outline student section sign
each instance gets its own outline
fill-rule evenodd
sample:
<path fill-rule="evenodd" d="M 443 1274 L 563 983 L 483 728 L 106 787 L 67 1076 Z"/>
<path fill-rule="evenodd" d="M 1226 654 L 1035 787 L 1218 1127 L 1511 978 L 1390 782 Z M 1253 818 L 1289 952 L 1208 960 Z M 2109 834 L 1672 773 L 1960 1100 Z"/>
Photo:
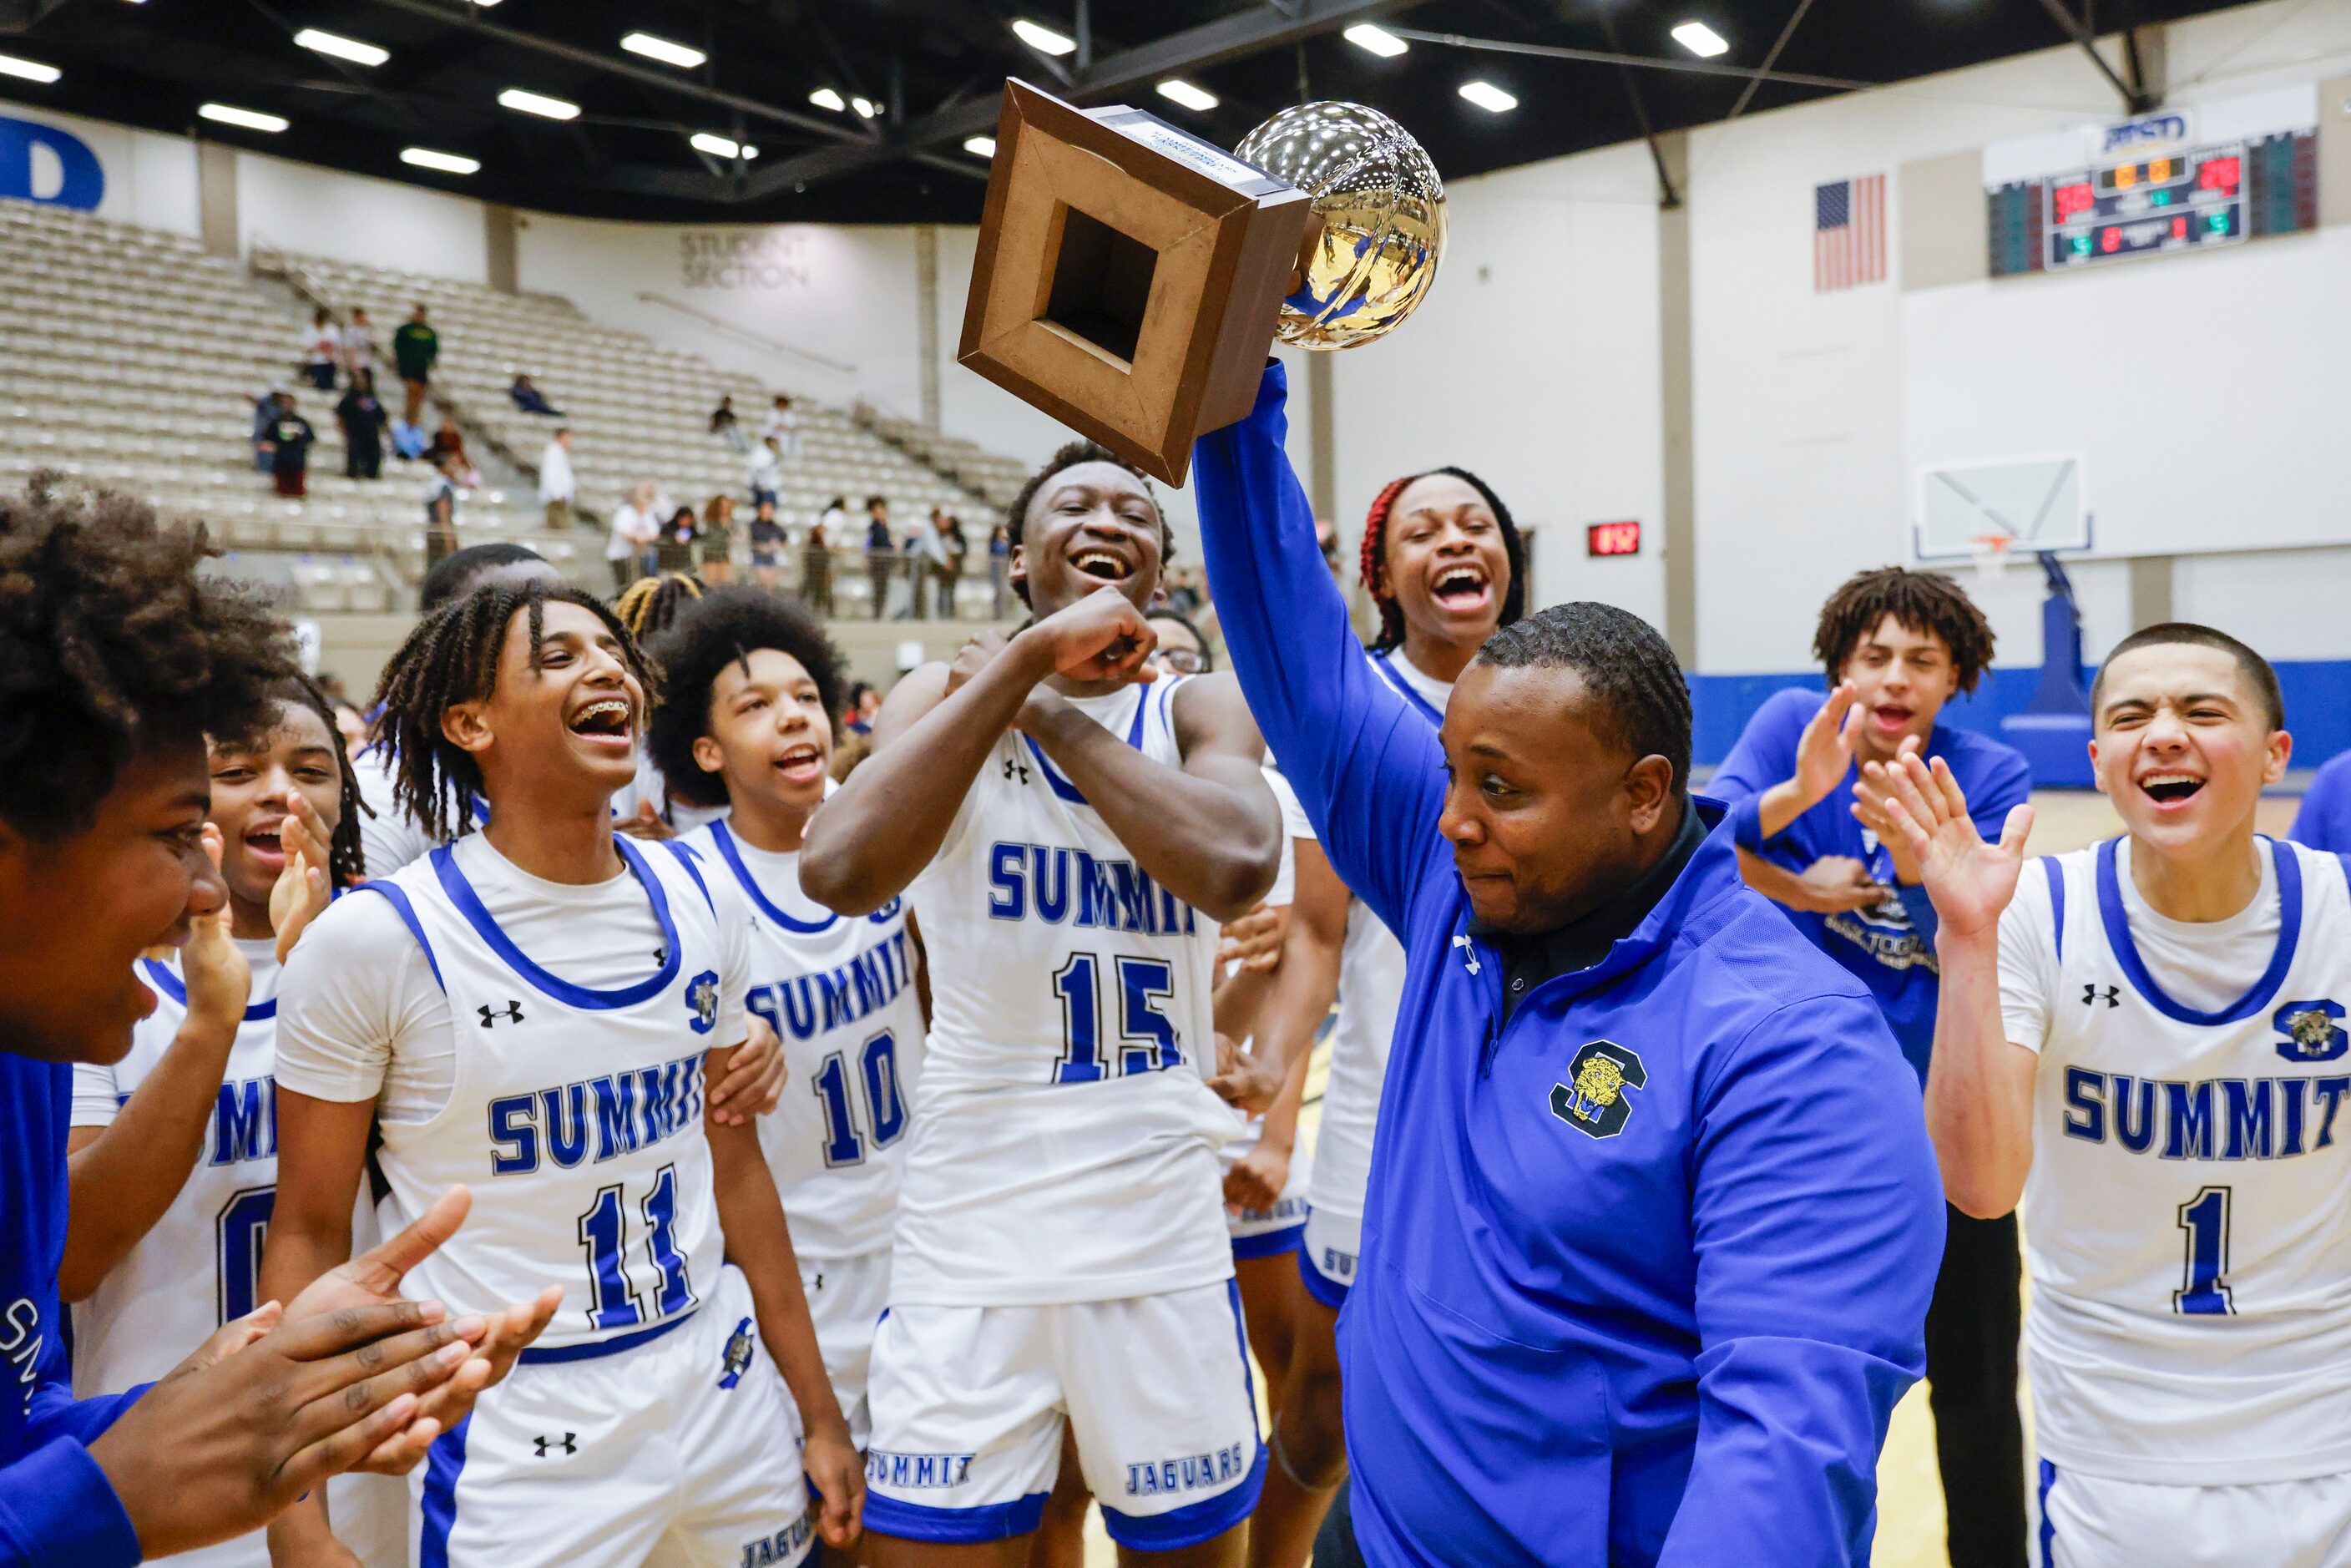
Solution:
<path fill-rule="evenodd" d="M 100 205 L 106 188 L 105 173 L 97 153 L 83 140 L 59 128 L 0 115 L 0 196 L 93 211 Z"/>

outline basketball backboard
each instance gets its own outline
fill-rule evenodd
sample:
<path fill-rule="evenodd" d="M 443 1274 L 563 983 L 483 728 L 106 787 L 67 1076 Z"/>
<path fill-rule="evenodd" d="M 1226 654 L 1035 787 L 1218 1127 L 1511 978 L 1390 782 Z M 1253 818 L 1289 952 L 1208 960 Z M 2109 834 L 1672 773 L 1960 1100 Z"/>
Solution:
<path fill-rule="evenodd" d="M 1986 538 L 2002 538 L 2012 553 L 2087 550 L 2091 544 L 2091 523 L 2081 454 L 2061 453 L 1985 461 L 1931 464 L 1919 468 L 1914 526 L 1917 558 L 1923 561 L 1965 559 L 1981 552 Z"/>

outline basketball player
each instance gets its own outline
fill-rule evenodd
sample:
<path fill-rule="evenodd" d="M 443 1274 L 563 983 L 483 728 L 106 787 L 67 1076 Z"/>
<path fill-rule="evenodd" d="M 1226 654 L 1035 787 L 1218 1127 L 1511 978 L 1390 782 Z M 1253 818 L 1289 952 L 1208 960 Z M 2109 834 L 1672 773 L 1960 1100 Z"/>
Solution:
<path fill-rule="evenodd" d="M 1032 476 L 1008 512 L 1011 580 L 1036 619 L 1009 641 L 989 634 L 902 681 L 881 712 L 873 753 L 810 823 L 800 877 L 809 894 L 842 914 L 862 916 L 907 893 L 927 945 L 935 1016 L 908 1140 L 888 1312 L 872 1352 L 868 1561 L 877 1565 L 1021 1563 L 1054 1480 L 1066 1423 L 1113 1539 L 1133 1558 L 1235 1565 L 1263 1467 L 1215 1154 L 1234 1132 L 1231 1113 L 1201 1082 L 1212 1032 L 1213 922 L 1239 915 L 1269 890 L 1279 862 L 1279 812 L 1261 779 L 1257 730 L 1227 676 L 1155 677 L 1143 608 L 1155 595 L 1169 536 L 1146 481 L 1097 445 L 1074 443 Z"/>
<path fill-rule="evenodd" d="M 925 1024 L 918 995 L 920 948 L 897 902 L 868 917 L 850 918 L 810 904 L 800 891 L 799 861 L 806 821 L 824 799 L 841 690 L 841 656 L 808 608 L 757 588 L 718 588 L 687 612 L 651 649 L 664 674 L 663 700 L 653 717 L 648 751 L 676 800 L 722 816 L 677 840 L 708 880 L 734 890 L 722 913 L 745 921 L 750 960 L 744 1002 L 782 1038 L 793 1091 L 781 1110 L 759 1119 L 759 1136 L 787 1217 L 827 1375 L 858 1448 L 869 1437 L 868 1368 L 876 1325 L 889 1301 L 890 1247 L 911 1097 L 922 1067 Z"/>
<path fill-rule="evenodd" d="M 385 877 L 435 848 L 437 844 L 397 805 L 394 796 L 397 766 L 381 737 L 362 753 L 357 771 L 360 798 L 366 809 L 359 824 L 365 875 Z M 565 580 L 560 570 L 527 547 L 506 540 L 465 547 L 444 558 L 428 571 L 419 585 L 419 613 L 423 616 L 490 583 L 540 581 L 559 586 Z"/>
<path fill-rule="evenodd" d="M 2321 765 L 2306 789 L 2289 835 L 2297 842 L 2337 853 L 2351 853 L 2351 752 L 2341 753 Z"/>
<path fill-rule="evenodd" d="M 2034 1295 L 2026 1332 L 2039 1447 L 2043 1568 L 2328 1568 L 2351 1563 L 2351 1129 L 2336 1120 L 2351 1082 L 2344 1006 L 2351 995 L 2351 900 L 2340 858 L 2255 834 L 2257 798 L 2284 773 L 2293 748 L 2273 671 L 2235 638 L 2203 626 L 2169 622 L 2126 637 L 2103 664 L 2092 692 L 2096 783 L 2126 823 L 2122 838 L 2025 866 L 2031 808 L 2013 810 L 1996 842 L 1986 841 L 1949 765 L 1907 757 L 1884 777 L 1937 910 L 1943 989 L 1928 1089 L 1928 1115 L 1951 1202 L 1980 1217 L 2022 1209 Z"/>
<path fill-rule="evenodd" d="M 1336 979 L 1338 1009 L 1299 1266 L 1304 1290 L 1288 1379 L 1280 1396 L 1271 1443 L 1275 1464 L 1252 1534 L 1251 1568 L 1292 1568 L 1303 1562 L 1345 1464 L 1336 1323 L 1358 1264 L 1365 1196 L 1388 1055 L 1404 981 L 1404 952 L 1397 940 L 1360 899 L 1348 898 Z M 1494 632 L 1520 619 L 1525 601 L 1523 543 L 1509 509 L 1482 480 L 1458 467 L 1392 480 L 1369 509 L 1360 557 L 1362 580 L 1379 611 L 1380 629 L 1369 654 L 1372 666 L 1419 722 L 1439 726 L 1455 681 Z M 1308 950 L 1332 924 L 1327 901 L 1335 880 L 1306 877 L 1292 918 Z M 1302 1057 L 1329 998 L 1301 997 L 1287 1009 L 1288 1027 L 1310 1031 L 1279 1049 Z"/>
<path fill-rule="evenodd" d="M 207 800 L 204 731 L 239 732 L 264 721 L 276 684 L 295 673 L 286 629 L 250 591 L 202 570 L 212 551 L 201 528 L 159 525 L 151 508 L 120 496 L 83 502 L 37 487 L 0 510 L 0 1343 L 16 1393 L 0 1400 L 0 1563 L 111 1568 L 211 1544 L 255 1529 L 308 1489 L 359 1465 L 399 1474 L 538 1331 L 543 1314 L 453 1317 L 437 1302 L 400 1298 L 402 1273 L 449 1237 L 465 1215 L 463 1194 L 446 1194 L 421 1223 L 282 1307 L 273 1301 L 209 1336 L 156 1385 L 76 1401 L 66 1385 L 67 1343 L 57 1287 L 69 1225 L 67 1150 L 71 1063 L 120 1061 L 156 998 L 133 975 L 142 948 L 187 944 L 193 924 L 216 916 L 226 895 L 202 844 Z"/>
<path fill-rule="evenodd" d="M 278 955 L 360 867 L 355 788 L 325 695 L 298 676 L 278 686 L 259 734 L 211 745 L 211 800 L 205 834 L 229 896 L 224 912 L 194 922 L 190 944 L 172 960 L 142 959 L 142 982 L 157 993 L 156 1010 L 135 1028 L 131 1054 L 116 1064 L 77 1064 L 70 1137 L 72 1197 L 60 1291 L 74 1306 L 74 1384 L 83 1396 L 151 1381 L 170 1372 L 183 1347 L 259 1306 L 256 1278 L 276 1182 L 273 1071 Z M 387 1477 L 340 1477 L 329 1489 L 355 1553 L 371 1568 L 403 1564 L 402 1484 Z M 267 1544 L 260 1531 L 179 1559 L 206 1568 L 266 1568 Z M 353 1220 L 359 1246 L 374 1244 L 374 1214 L 363 1202 Z"/>
<path fill-rule="evenodd" d="M 1995 637 L 1981 612 L 1949 577 L 1890 568 L 1855 574 L 1823 604 L 1813 643 L 1831 691 L 1784 690 L 1765 701 L 1707 788 L 1729 806 L 1745 881 L 1787 908 L 1797 929 L 1869 987 L 1923 1086 L 1936 1018 L 1935 917 L 1915 859 L 1883 811 L 1883 786 L 1865 768 L 1910 754 L 1945 761 L 1969 798 L 1980 829 L 1991 832 L 2030 794 L 2030 771 L 2022 755 L 1994 738 L 1938 722 L 1947 701 L 1976 687 L 1992 655 Z M 2021 1259 L 2014 1215 L 1978 1218 L 1949 1207 L 1944 1255 L 1928 1322 L 1928 1372 L 1952 1568 L 2023 1568 L 2026 1551 L 2023 1433 L 2017 1401 Z"/>
<path fill-rule="evenodd" d="M 861 1490 L 853 1448 L 823 1373 L 780 1208 L 753 1128 L 705 1121 L 702 1089 L 742 1037 L 743 944 L 687 860 L 614 836 L 609 800 L 632 777 L 645 700 L 641 656 L 612 614 L 580 591 L 535 582 L 488 586 L 420 622 L 384 674 L 384 727 L 400 768 L 400 803 L 446 846 L 327 910 L 308 931 L 281 979 L 278 1064 L 281 1184 L 264 1267 L 265 1290 L 284 1290 L 341 1260 L 363 1163 L 380 1169 L 397 1215 L 459 1172 L 481 1183 L 474 1228 L 419 1272 L 450 1300 L 559 1284 L 563 1310 L 495 1401 L 441 1439 L 417 1484 L 412 1527 L 423 1562 L 456 1564 L 797 1563 L 810 1540 L 799 1436 L 831 1542 L 852 1537 Z M 308 1562 L 329 1525 L 316 1494 L 272 1528 L 278 1562 Z M 481 832 L 466 832 L 476 792 L 492 810 Z"/>

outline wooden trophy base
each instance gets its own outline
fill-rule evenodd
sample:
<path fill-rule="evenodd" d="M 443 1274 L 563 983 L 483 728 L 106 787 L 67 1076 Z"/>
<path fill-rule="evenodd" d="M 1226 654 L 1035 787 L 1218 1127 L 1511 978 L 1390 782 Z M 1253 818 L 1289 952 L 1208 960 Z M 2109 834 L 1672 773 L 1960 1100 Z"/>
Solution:
<path fill-rule="evenodd" d="M 1016 79 L 1008 79 L 958 354 L 960 362 L 1172 486 L 1185 483 L 1194 438 L 1249 413 L 1311 214 L 1308 195 L 1141 111 L 1118 106 L 1087 112 Z"/>

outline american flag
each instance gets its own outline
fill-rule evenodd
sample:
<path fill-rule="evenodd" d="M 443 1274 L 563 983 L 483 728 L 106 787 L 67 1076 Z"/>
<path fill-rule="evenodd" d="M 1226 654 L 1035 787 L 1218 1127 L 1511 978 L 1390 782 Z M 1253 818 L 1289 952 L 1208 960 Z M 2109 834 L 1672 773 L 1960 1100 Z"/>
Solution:
<path fill-rule="evenodd" d="M 1815 293 L 1844 289 L 1885 279 L 1886 271 L 1885 177 L 1882 173 L 1821 184 L 1815 187 L 1814 283 Z"/>

